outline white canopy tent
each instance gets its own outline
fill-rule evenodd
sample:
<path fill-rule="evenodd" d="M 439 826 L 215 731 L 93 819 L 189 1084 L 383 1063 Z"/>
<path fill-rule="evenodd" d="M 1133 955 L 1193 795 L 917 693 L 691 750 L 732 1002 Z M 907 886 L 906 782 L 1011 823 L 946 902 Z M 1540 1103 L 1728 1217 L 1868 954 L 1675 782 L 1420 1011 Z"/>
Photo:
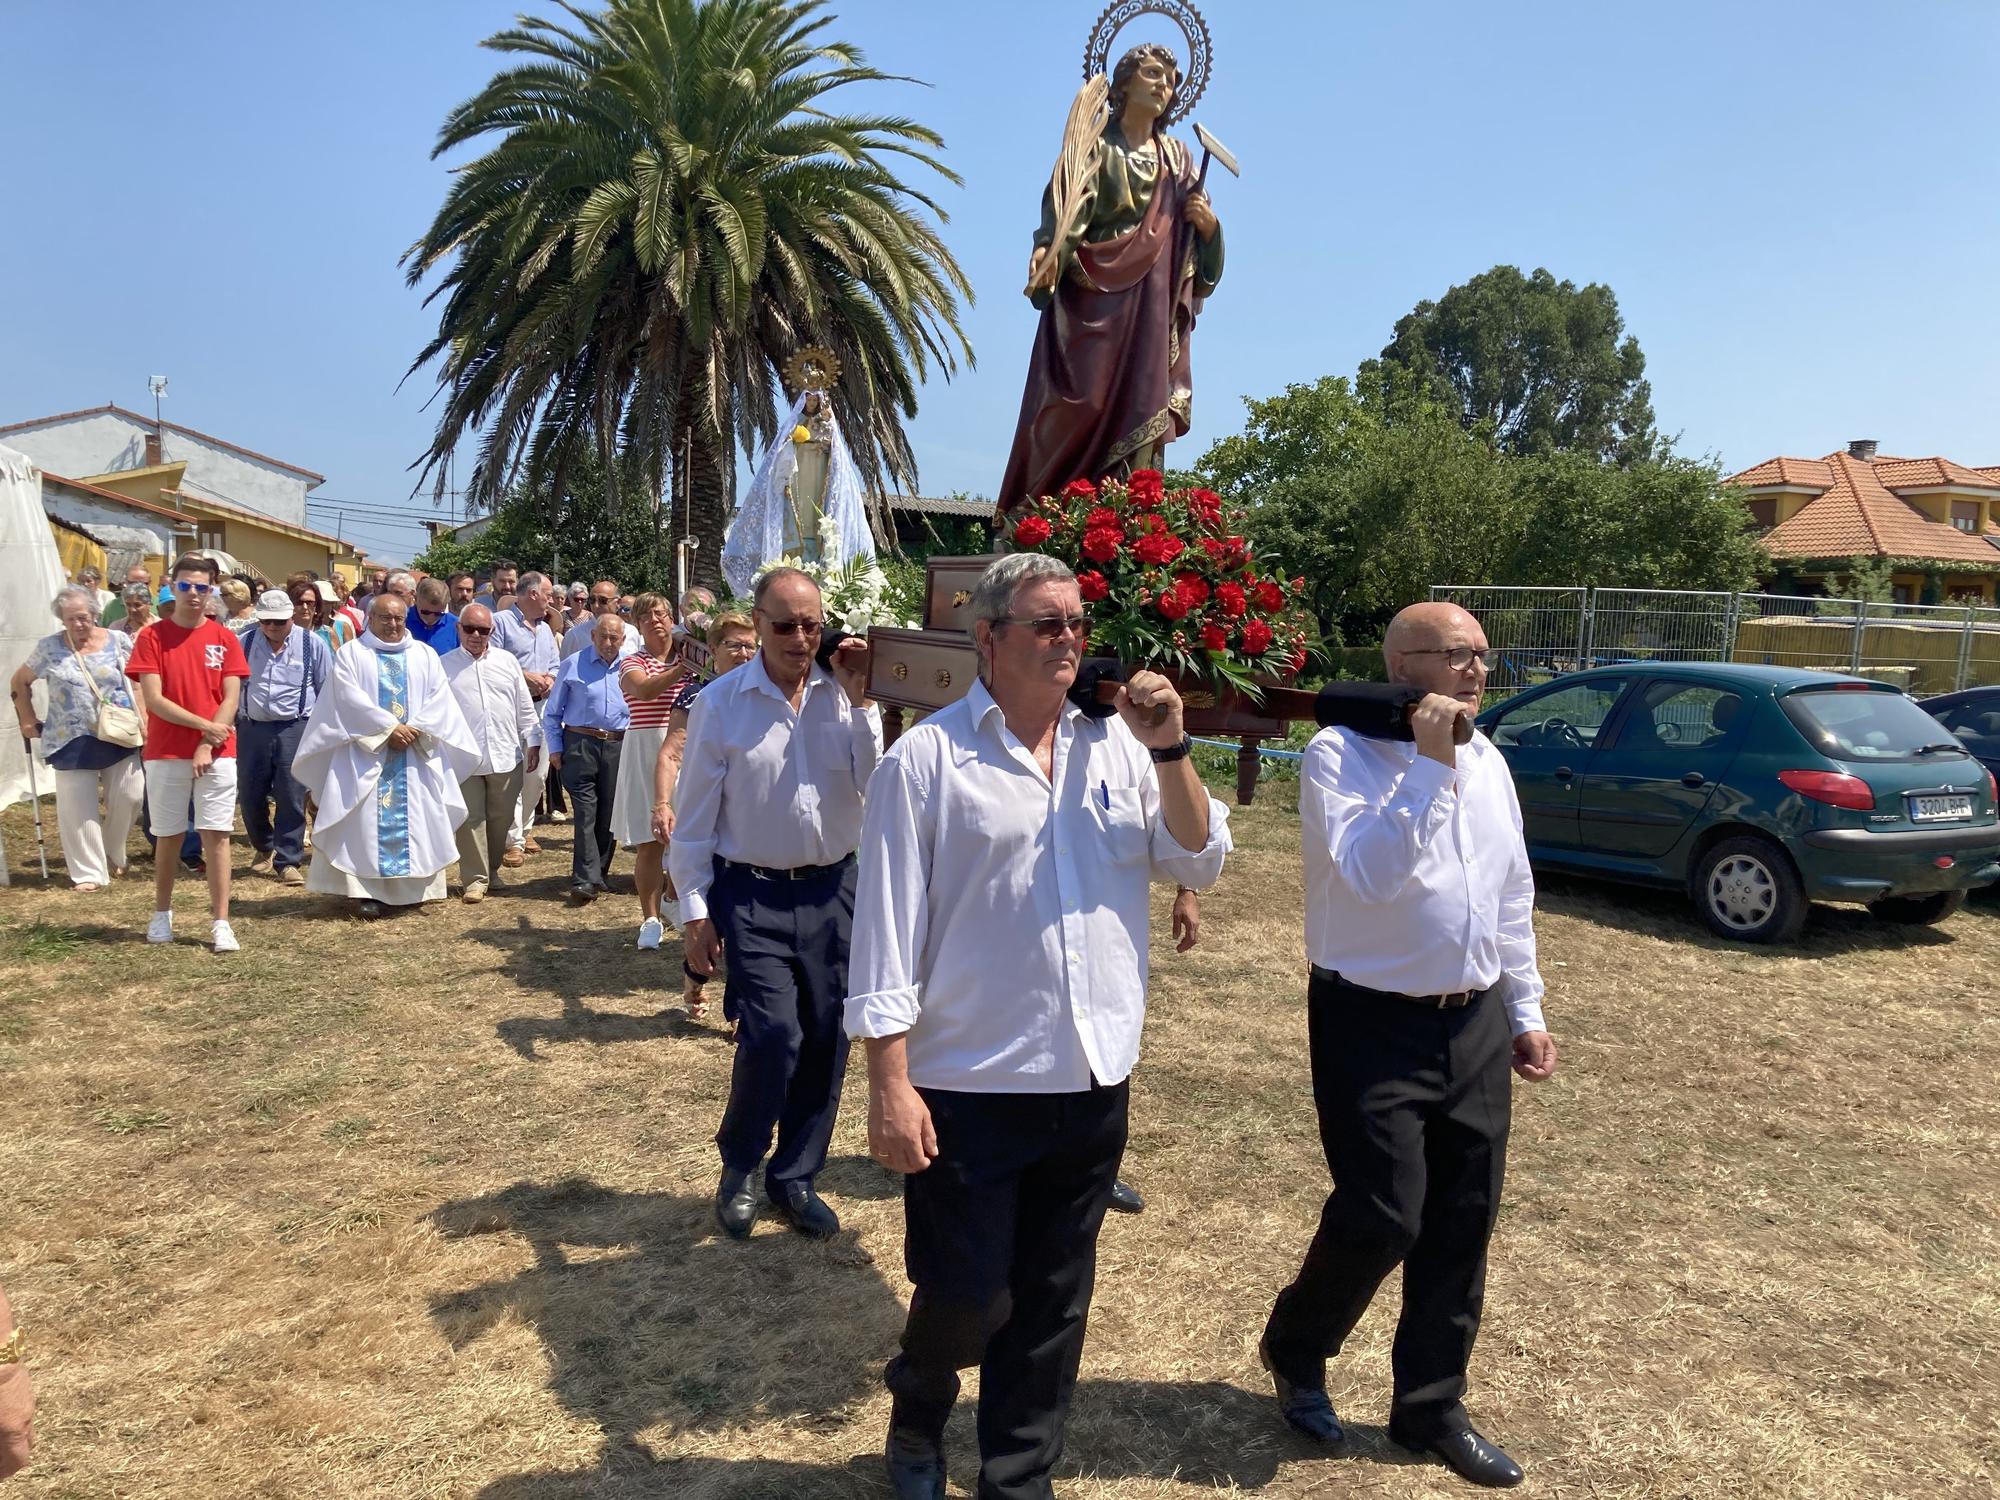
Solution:
<path fill-rule="evenodd" d="M 0 444 L 0 676 L 9 677 L 21 666 L 37 641 L 57 629 L 49 604 L 66 579 L 43 507 L 40 470 L 22 453 Z M 11 718 L 0 729 L 0 810 L 30 797 L 30 779 L 25 747 Z M 45 770 L 41 778 L 45 789 L 53 787 Z"/>

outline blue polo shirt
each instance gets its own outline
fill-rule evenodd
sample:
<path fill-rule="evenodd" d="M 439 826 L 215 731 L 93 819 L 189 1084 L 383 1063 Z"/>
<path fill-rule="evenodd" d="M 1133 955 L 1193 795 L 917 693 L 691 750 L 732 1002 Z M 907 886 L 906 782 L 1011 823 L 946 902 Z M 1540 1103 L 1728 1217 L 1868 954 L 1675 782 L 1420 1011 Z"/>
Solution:
<path fill-rule="evenodd" d="M 456 616 L 448 611 L 440 614 L 435 624 L 427 628 L 419 611 L 413 608 L 407 612 L 405 623 L 407 632 L 415 639 L 429 645 L 440 655 L 457 647 L 459 642 Z"/>

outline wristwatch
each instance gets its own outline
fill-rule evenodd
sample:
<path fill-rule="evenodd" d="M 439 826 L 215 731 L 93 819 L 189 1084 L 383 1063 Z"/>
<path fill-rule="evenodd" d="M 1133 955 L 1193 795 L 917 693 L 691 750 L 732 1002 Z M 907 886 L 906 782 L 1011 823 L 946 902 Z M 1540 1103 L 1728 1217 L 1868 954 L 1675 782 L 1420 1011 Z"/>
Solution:
<path fill-rule="evenodd" d="M 1191 751 L 1192 745 L 1191 735 L 1184 733 L 1177 745 L 1167 748 L 1148 748 L 1151 759 L 1156 764 L 1166 764 L 1185 759 Z"/>

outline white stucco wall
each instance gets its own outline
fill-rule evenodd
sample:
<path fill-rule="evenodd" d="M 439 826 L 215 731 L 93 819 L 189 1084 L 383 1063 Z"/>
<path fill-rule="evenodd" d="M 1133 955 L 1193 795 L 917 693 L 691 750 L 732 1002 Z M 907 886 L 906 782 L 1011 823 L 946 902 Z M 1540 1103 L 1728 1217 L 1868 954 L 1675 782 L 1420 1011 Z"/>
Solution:
<path fill-rule="evenodd" d="M 187 462 L 184 484 L 192 492 L 257 512 L 296 526 L 306 526 L 306 495 L 316 482 L 301 474 L 169 428 L 163 432 L 162 462 Z M 153 425 L 113 412 L 95 412 L 64 421 L 8 433 L 4 441 L 30 457 L 40 468 L 75 479 L 145 465 L 145 441 Z"/>
<path fill-rule="evenodd" d="M 126 508 L 101 498 L 55 485 L 44 479 L 41 496 L 45 513 L 85 529 L 105 543 L 112 573 L 119 574 L 143 553 L 170 557 L 194 543 L 191 535 L 174 538 L 171 521 Z"/>

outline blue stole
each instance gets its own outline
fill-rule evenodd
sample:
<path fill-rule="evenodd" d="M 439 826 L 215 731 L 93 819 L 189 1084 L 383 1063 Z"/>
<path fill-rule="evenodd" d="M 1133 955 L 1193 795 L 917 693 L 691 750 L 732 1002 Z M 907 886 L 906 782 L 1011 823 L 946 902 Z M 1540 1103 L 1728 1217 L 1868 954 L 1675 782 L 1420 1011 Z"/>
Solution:
<path fill-rule="evenodd" d="M 386 878 L 410 876 L 411 858 L 409 846 L 408 751 L 400 749 L 387 752 L 381 775 L 377 798 L 379 873 Z M 407 723 L 409 714 L 406 663 L 403 653 L 377 652 L 377 702 L 401 724 Z"/>

